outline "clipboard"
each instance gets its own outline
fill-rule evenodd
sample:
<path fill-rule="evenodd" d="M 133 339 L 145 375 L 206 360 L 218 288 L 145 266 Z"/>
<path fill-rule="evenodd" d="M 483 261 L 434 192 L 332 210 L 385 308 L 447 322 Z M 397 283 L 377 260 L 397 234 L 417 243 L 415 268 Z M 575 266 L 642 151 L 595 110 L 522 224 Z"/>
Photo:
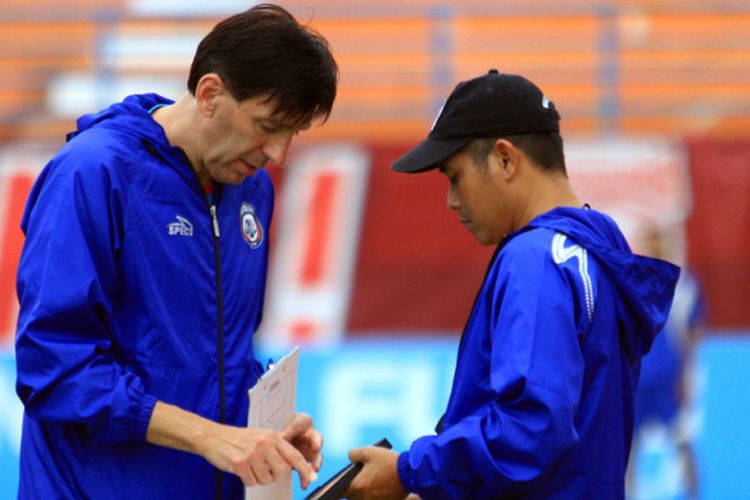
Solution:
<path fill-rule="evenodd" d="M 317 488 L 306 497 L 305 500 L 337 500 L 341 498 L 341 494 L 347 489 L 356 475 L 360 472 L 364 465 L 362 462 L 355 462 L 347 465 L 334 475 L 322 485 Z M 391 443 L 385 438 L 372 445 L 389 449 L 393 449 Z"/>
<path fill-rule="evenodd" d="M 296 409 L 296 392 L 298 368 L 299 347 L 295 347 L 291 352 L 281 358 L 263 374 L 248 392 L 249 401 L 248 420 L 248 427 L 259 428 L 270 428 L 276 431 L 281 431 L 294 416 Z M 292 471 L 285 475 L 277 478 L 274 482 L 268 485 L 258 485 L 245 488 L 245 500 L 292 500 Z"/>

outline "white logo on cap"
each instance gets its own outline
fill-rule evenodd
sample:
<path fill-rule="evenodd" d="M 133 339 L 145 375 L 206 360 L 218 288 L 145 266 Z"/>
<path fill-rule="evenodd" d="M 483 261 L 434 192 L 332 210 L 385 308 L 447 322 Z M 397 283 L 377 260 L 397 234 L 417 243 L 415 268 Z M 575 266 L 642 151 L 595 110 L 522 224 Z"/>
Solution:
<path fill-rule="evenodd" d="M 437 115 L 434 120 L 431 127 L 431 131 L 434 129 L 440 117 L 447 102 L 447 99 L 441 106 L 439 110 L 438 111 Z"/>
<path fill-rule="evenodd" d="M 542 104 L 545 109 L 549 109 L 550 100 L 545 96 L 543 96 L 543 99 Z"/>

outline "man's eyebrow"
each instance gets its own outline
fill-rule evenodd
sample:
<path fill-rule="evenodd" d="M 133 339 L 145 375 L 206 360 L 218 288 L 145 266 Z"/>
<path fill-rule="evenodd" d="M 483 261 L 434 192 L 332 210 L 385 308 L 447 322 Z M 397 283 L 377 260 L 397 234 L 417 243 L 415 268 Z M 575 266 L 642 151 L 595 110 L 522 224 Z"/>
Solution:
<path fill-rule="evenodd" d="M 280 119 L 272 117 L 262 117 L 258 119 L 259 121 L 276 127 L 288 127 L 289 125 Z"/>
<path fill-rule="evenodd" d="M 286 121 L 282 118 L 271 117 L 263 117 L 258 120 L 276 128 L 291 130 L 299 129 L 301 130 L 305 130 L 309 128 L 309 123 L 305 124 L 299 125 L 291 121 Z"/>

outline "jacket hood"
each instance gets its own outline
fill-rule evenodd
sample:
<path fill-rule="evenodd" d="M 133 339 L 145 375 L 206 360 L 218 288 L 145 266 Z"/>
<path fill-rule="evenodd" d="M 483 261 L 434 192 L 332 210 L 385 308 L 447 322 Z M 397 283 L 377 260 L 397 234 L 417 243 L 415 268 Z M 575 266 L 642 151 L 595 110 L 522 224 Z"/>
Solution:
<path fill-rule="evenodd" d="M 613 282 L 622 300 L 618 302 L 621 343 L 630 356 L 641 357 L 649 351 L 655 337 L 663 328 L 667 320 L 680 270 L 677 266 L 663 260 L 633 254 L 624 237 L 613 220 L 604 214 L 593 210 L 568 207 L 559 207 L 537 217 L 529 223 L 529 227 L 543 227 L 563 233 L 588 251 L 600 264 Z"/>
<path fill-rule="evenodd" d="M 68 134 L 66 139 L 69 141 L 81 133 L 92 128 L 99 127 L 111 128 L 146 140 L 150 144 L 155 145 L 168 146 L 169 142 L 162 127 L 152 119 L 150 112 L 155 106 L 173 104 L 174 101 L 152 93 L 150 94 L 130 95 L 121 102 L 112 105 L 98 112 L 81 116 L 77 121 L 77 130 Z"/>
<path fill-rule="evenodd" d="M 152 118 L 151 113 L 156 107 L 173 104 L 174 101 L 153 93 L 128 96 L 121 102 L 112 105 L 96 113 L 84 115 L 77 120 L 77 131 L 67 134 L 67 142 L 89 130 L 104 130 L 126 135 L 133 137 L 144 145 L 150 154 L 157 156 L 176 170 L 181 177 L 190 183 L 196 182 L 193 171 L 183 150 L 170 144 L 165 132 L 161 125 Z"/>

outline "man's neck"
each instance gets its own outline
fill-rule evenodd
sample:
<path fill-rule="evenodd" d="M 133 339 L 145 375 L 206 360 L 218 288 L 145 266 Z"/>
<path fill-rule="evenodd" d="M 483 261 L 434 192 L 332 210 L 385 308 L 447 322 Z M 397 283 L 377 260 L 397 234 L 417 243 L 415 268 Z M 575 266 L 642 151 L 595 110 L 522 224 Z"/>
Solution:
<path fill-rule="evenodd" d="M 162 127 L 167 138 L 171 146 L 180 148 L 185 154 L 193 169 L 196 170 L 199 160 L 195 151 L 195 144 L 197 144 L 195 117 L 195 101 L 189 93 L 185 93 L 181 98 L 172 105 L 161 107 L 154 111 L 153 116 L 154 120 Z"/>
<path fill-rule="evenodd" d="M 537 172 L 538 177 L 535 182 L 530 185 L 531 189 L 530 195 L 528 201 L 520 219 L 518 228 L 524 227 L 536 217 L 558 207 L 566 206 L 571 207 L 581 207 L 582 203 L 573 190 L 568 180 L 564 175 L 560 173 L 549 174 L 544 172 Z"/>

